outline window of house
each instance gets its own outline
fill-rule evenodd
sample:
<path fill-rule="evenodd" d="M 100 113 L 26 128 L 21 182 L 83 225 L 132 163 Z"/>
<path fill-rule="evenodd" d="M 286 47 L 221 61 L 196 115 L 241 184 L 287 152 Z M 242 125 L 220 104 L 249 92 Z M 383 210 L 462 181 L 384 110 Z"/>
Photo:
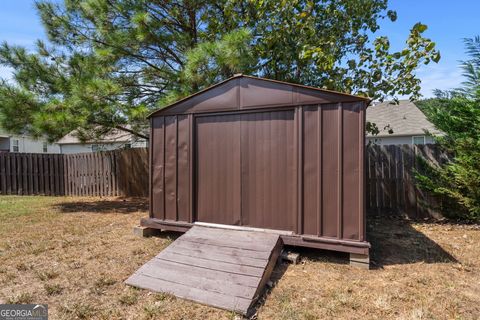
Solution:
<path fill-rule="evenodd" d="M 418 145 L 421 144 L 425 144 L 425 136 L 413 136 L 412 139 L 412 144 Z"/>
<path fill-rule="evenodd" d="M 48 146 L 47 142 L 43 142 L 43 152 L 46 153 L 48 152 Z"/>
<path fill-rule="evenodd" d="M 12 144 L 12 151 L 15 152 L 19 152 L 19 140 L 17 139 L 13 139 Z"/>
<path fill-rule="evenodd" d="M 126 149 L 130 149 L 131 147 L 131 143 L 125 143 L 124 148 Z"/>
<path fill-rule="evenodd" d="M 91 147 L 92 152 L 96 152 L 100 151 L 100 148 L 98 144 L 92 144 Z"/>

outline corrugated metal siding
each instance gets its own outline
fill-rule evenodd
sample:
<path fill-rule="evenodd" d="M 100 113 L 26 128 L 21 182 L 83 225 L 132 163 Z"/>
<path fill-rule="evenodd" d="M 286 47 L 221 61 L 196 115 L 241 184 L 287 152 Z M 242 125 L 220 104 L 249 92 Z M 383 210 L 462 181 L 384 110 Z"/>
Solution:
<path fill-rule="evenodd" d="M 328 105 L 322 106 L 322 156 L 322 188 L 323 192 L 322 203 L 322 229 L 320 232 L 321 236 L 337 237 L 338 228 L 339 196 L 338 192 L 339 184 L 339 146 L 338 142 L 339 134 L 339 115 L 340 105 Z"/>
<path fill-rule="evenodd" d="M 167 220 L 177 220 L 177 203 L 176 199 L 177 191 L 177 145 L 177 116 L 169 116 L 165 118 L 165 179 L 165 215 Z"/>
<path fill-rule="evenodd" d="M 241 119 L 242 195 L 242 225 L 295 231 L 295 224 L 297 218 L 295 204 L 295 187 L 296 169 L 295 164 L 294 117 L 294 111 L 278 111 L 274 112 L 267 112 L 243 114 Z"/>
<path fill-rule="evenodd" d="M 188 116 L 184 115 L 158 117 L 152 118 L 151 164 L 152 168 L 151 208 L 152 216 L 158 219 L 189 221 L 190 211 L 190 186 L 191 180 L 189 166 L 190 168 L 190 128 Z"/>
<path fill-rule="evenodd" d="M 189 120 L 187 115 L 178 115 L 177 137 L 177 210 L 178 220 L 183 221 L 188 221 L 190 214 L 190 174 L 189 170 L 190 152 L 189 148 L 190 144 L 190 139 Z"/>
<path fill-rule="evenodd" d="M 296 170 L 294 160 L 295 155 L 294 144 L 294 111 L 284 111 L 198 117 L 196 123 L 196 171 L 197 217 L 199 221 L 229 224 L 239 224 L 258 227 L 267 227 L 276 229 L 295 230 L 296 213 L 295 206 L 295 178 Z"/>
<path fill-rule="evenodd" d="M 244 110 L 274 107 L 291 107 L 295 106 L 332 103 L 351 101 L 365 101 L 366 99 L 358 97 L 336 93 L 319 89 L 315 89 L 294 84 L 269 80 L 265 79 L 244 76 L 242 77 L 236 77 L 224 82 L 213 86 L 205 90 L 155 112 L 152 117 L 164 115 L 193 114 Z"/>
<path fill-rule="evenodd" d="M 241 79 L 240 87 L 243 92 L 240 96 L 240 108 L 246 109 L 254 107 L 258 107 L 258 105 L 262 105 L 266 106 L 271 105 L 293 105 L 294 101 L 294 89 L 291 85 L 266 82 L 261 80 L 246 78 Z"/>
<path fill-rule="evenodd" d="M 345 103 L 304 107 L 304 128 L 303 132 L 304 154 L 303 172 L 304 176 L 303 211 L 303 229 L 305 234 L 359 240 L 363 234 L 361 222 L 363 213 L 363 191 L 361 174 L 363 163 L 363 137 L 360 133 L 363 126 L 363 103 Z"/>
<path fill-rule="evenodd" d="M 362 149 L 358 135 L 361 124 L 359 120 L 361 107 L 358 103 L 345 103 L 343 109 L 343 169 L 342 167 L 343 187 L 342 197 L 343 199 L 343 231 L 342 238 L 347 239 L 359 239 L 359 220 L 358 216 L 360 212 L 360 187 L 361 189 L 360 172 L 361 159 L 364 155 L 360 153 Z"/>
<path fill-rule="evenodd" d="M 151 181 L 152 187 L 150 191 L 151 193 L 151 211 L 154 218 L 161 219 L 165 219 L 165 208 L 164 185 L 164 129 L 165 131 L 164 117 L 156 117 L 152 118 L 151 145 Z"/>
<path fill-rule="evenodd" d="M 191 222 L 195 220 L 227 224 L 239 224 L 257 227 L 290 230 L 304 234 L 364 241 L 363 190 L 363 152 L 364 102 L 319 105 L 292 108 L 279 111 L 269 111 L 241 113 L 223 113 L 204 115 L 157 116 L 152 118 L 152 218 Z M 191 163 L 193 156 L 196 163 Z"/>
<path fill-rule="evenodd" d="M 321 146 L 319 143 L 321 140 L 321 118 L 322 113 L 317 106 L 313 106 L 304 108 L 304 161 L 303 172 L 304 176 L 303 211 L 303 229 L 305 234 L 316 235 L 321 235 L 321 221 L 322 214 L 321 209 L 322 194 L 321 189 L 322 184 L 321 175 Z"/>
<path fill-rule="evenodd" d="M 241 197 L 240 176 L 240 115 L 218 115 L 201 117 L 197 118 L 196 123 L 196 179 L 197 208 L 196 215 L 197 221 L 236 225 L 240 225 L 240 201 Z"/>

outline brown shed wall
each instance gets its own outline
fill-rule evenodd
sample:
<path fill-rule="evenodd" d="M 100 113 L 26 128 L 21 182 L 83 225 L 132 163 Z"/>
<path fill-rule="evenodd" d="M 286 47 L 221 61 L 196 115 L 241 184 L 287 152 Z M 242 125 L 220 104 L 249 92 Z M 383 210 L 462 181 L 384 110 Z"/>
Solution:
<path fill-rule="evenodd" d="M 304 107 L 304 130 L 303 134 L 304 148 L 304 162 L 303 166 L 304 182 L 303 205 L 303 217 L 304 233 L 312 235 L 334 237 L 342 239 L 363 240 L 364 233 L 363 226 L 363 180 L 362 173 L 364 145 L 363 134 L 359 134 L 363 129 L 364 106 L 361 102 L 320 105 L 320 107 L 312 106 Z"/>
<path fill-rule="evenodd" d="M 191 146 L 190 137 L 190 123 L 187 115 L 177 115 L 179 116 L 156 117 L 152 118 L 151 123 L 151 137 L 150 141 L 151 167 L 151 188 L 150 192 L 151 196 L 151 213 L 152 217 L 163 220 L 186 221 L 190 221 L 190 209 L 191 205 L 190 201 L 192 179 L 189 171 L 190 165 L 190 150 Z"/>
<path fill-rule="evenodd" d="M 276 108 L 258 110 L 209 113 L 202 108 L 202 114 L 158 115 L 152 117 L 151 152 L 151 218 L 188 222 L 198 221 L 288 230 L 300 234 L 339 239 L 365 241 L 363 170 L 365 101 Z M 227 86 L 227 92 L 235 92 L 235 86 Z M 242 102 L 250 104 L 246 97 Z"/>
<path fill-rule="evenodd" d="M 239 75 L 177 102 L 151 115 L 150 164 L 150 179 L 151 213 L 146 225 L 173 230 L 184 230 L 197 221 L 293 231 L 296 235 L 283 238 L 285 243 L 358 253 L 368 252 L 369 244 L 365 241 L 364 160 L 364 142 L 365 110 L 369 100 L 365 98 L 278 81 Z"/>

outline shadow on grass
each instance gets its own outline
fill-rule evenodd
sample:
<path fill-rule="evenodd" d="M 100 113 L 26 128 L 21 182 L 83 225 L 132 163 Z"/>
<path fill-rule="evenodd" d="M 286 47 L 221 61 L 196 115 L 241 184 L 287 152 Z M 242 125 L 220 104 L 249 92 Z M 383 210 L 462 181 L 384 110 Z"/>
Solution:
<path fill-rule="evenodd" d="M 368 217 L 367 238 L 371 245 L 370 254 L 370 269 L 377 269 L 388 265 L 409 264 L 421 262 L 428 263 L 454 263 L 458 262 L 455 258 L 435 242 L 422 233 L 413 228 L 410 221 L 398 218 L 396 219 L 381 217 Z M 319 261 L 340 264 L 349 264 L 349 254 L 346 253 L 297 247 L 286 247 L 287 251 L 289 249 L 299 253 L 302 257 L 306 257 L 311 261 Z"/>
<path fill-rule="evenodd" d="M 370 250 L 371 269 L 377 269 L 388 265 L 409 264 L 421 262 L 428 263 L 458 263 L 456 259 L 439 245 L 424 234 L 418 231 L 412 226 L 409 220 L 400 219 L 369 217 L 367 227 L 367 237 L 372 246 Z M 286 246 L 285 249 L 294 251 L 311 261 L 327 262 L 338 264 L 349 264 L 349 254 L 345 253 L 307 248 Z M 161 232 L 159 237 L 168 237 L 174 240 L 182 233 L 168 232 Z M 279 274 L 285 273 L 285 270 Z"/>
<path fill-rule="evenodd" d="M 380 268 L 387 265 L 408 264 L 420 262 L 429 263 L 459 262 L 456 259 L 435 242 L 422 233 L 413 228 L 410 221 L 402 219 L 398 219 L 373 217 L 369 217 L 367 227 L 367 237 L 372 246 L 370 251 L 372 266 Z"/>
<path fill-rule="evenodd" d="M 271 287 L 267 284 L 264 289 L 262 293 L 258 299 L 252 307 L 254 311 L 251 311 L 252 315 L 250 318 L 255 318 L 254 314 L 255 315 L 260 308 L 260 307 L 264 305 L 270 294 L 272 289 L 276 286 L 279 281 L 283 276 L 288 269 L 289 263 L 285 262 L 279 258 L 275 267 L 271 274 L 270 281 Z"/>
<path fill-rule="evenodd" d="M 344 252 L 333 251 L 329 250 L 317 249 L 305 247 L 285 246 L 285 250 L 294 252 L 300 254 L 301 259 L 305 258 L 312 262 L 324 262 L 338 264 L 349 264 L 349 254 Z"/>
<path fill-rule="evenodd" d="M 182 235 L 184 234 L 183 232 L 171 231 L 162 231 L 158 230 L 158 232 L 153 236 L 163 239 L 168 239 L 172 242 L 174 241 Z"/>
<path fill-rule="evenodd" d="M 140 211 L 148 211 L 148 200 L 145 198 L 121 198 L 112 200 L 110 199 L 106 200 L 90 201 L 77 201 L 60 203 L 55 206 L 57 208 L 62 212 L 69 213 L 78 213 L 82 212 L 93 213 L 116 213 L 127 214 Z"/>

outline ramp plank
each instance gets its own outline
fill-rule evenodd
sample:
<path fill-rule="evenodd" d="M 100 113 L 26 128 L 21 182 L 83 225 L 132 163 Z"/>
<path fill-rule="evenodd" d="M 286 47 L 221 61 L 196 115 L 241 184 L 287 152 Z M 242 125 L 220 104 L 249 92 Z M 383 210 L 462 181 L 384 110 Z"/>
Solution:
<path fill-rule="evenodd" d="M 268 256 L 270 252 L 268 246 L 252 245 L 245 243 L 236 242 L 218 238 L 210 238 L 193 236 L 189 236 L 182 239 L 183 241 L 187 241 L 199 244 L 206 244 L 233 249 L 237 249 L 248 250 L 256 252 L 263 252 L 263 255 Z"/>
<path fill-rule="evenodd" d="M 158 259 L 181 263 L 189 265 L 199 266 L 208 269 L 227 272 L 237 274 L 248 275 L 252 276 L 261 277 L 263 274 L 264 268 L 245 266 L 226 262 L 214 261 L 207 259 L 209 258 L 191 257 L 175 253 L 173 252 L 166 252 L 160 256 L 155 257 Z"/>
<path fill-rule="evenodd" d="M 150 264 L 156 266 L 155 273 L 150 274 L 154 277 L 156 277 L 156 272 L 160 273 L 167 269 L 177 270 L 176 271 L 181 274 L 186 274 L 188 273 L 195 276 L 213 280 L 223 280 L 233 284 L 238 284 L 251 287 L 256 287 L 258 283 L 258 277 L 249 276 L 236 274 L 220 271 L 206 269 L 201 267 L 182 264 L 175 262 L 166 261 L 158 259 L 152 259 L 143 266 Z M 137 272 L 141 270 L 140 268 Z"/>
<path fill-rule="evenodd" d="M 182 298 L 248 315 L 256 301 L 263 291 L 264 287 L 270 276 L 281 249 L 281 241 L 279 235 L 265 232 L 236 230 L 194 226 L 151 260 L 138 269 L 135 273 L 125 281 L 128 285 L 160 292 L 167 292 Z"/>
<path fill-rule="evenodd" d="M 196 249 L 201 248 L 208 251 L 208 252 L 213 253 L 223 254 L 241 257 L 245 257 L 255 259 L 259 259 L 264 261 L 269 259 L 269 253 L 247 250 L 249 249 L 242 249 L 227 247 L 217 246 L 203 243 L 200 247 L 197 243 L 188 241 L 184 239 L 179 239 L 171 244 L 183 248 Z"/>
<path fill-rule="evenodd" d="M 271 234 L 257 232 L 232 230 L 202 227 L 194 227 L 189 230 L 189 232 L 185 233 L 185 239 L 192 238 L 197 238 L 206 239 L 219 242 L 227 246 L 246 248 L 250 250 L 263 251 L 270 251 L 272 246 L 276 244 L 275 235 L 273 238 Z"/>
<path fill-rule="evenodd" d="M 146 263 L 141 270 L 137 271 L 137 274 L 145 275 L 154 278 L 188 286 L 199 289 L 242 298 L 253 299 L 255 294 L 256 288 L 233 283 L 227 280 L 214 279 L 210 279 L 196 275 L 194 275 L 187 273 L 180 273 L 173 269 L 165 269 L 159 270 L 158 265 Z"/>
<path fill-rule="evenodd" d="M 201 236 L 218 238 L 229 239 L 233 240 L 236 243 L 240 237 L 244 242 L 260 243 L 259 241 L 266 245 L 275 245 L 275 237 L 271 237 L 271 234 L 261 232 L 226 229 L 219 228 L 201 227 L 196 228 L 192 228 L 192 232 L 188 233 L 187 237 L 196 235 L 197 236 Z"/>
<path fill-rule="evenodd" d="M 127 284 L 159 292 L 163 292 L 172 294 L 178 297 L 198 302 L 220 308 L 231 310 L 242 313 L 249 308 L 252 300 L 248 299 L 231 296 L 208 291 L 159 279 L 137 274 L 134 280 L 130 281 L 127 281 Z"/>
<path fill-rule="evenodd" d="M 238 264 L 239 265 L 263 268 L 267 259 L 257 259 L 235 255 L 233 254 L 213 252 L 210 248 L 206 249 L 202 247 L 191 248 L 185 247 L 176 243 L 172 243 L 166 250 L 169 252 L 171 252 L 191 257 L 196 257 L 203 258 L 208 257 L 209 260 L 223 262 Z"/>

